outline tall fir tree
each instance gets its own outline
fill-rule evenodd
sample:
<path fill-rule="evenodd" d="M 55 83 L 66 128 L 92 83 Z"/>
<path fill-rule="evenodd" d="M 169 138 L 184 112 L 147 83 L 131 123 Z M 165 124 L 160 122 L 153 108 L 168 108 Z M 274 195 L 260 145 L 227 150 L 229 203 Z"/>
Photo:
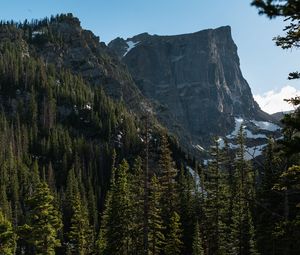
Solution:
<path fill-rule="evenodd" d="M 28 220 L 27 224 L 23 225 L 21 229 L 22 238 L 27 242 L 33 246 L 34 250 L 34 254 L 41 255 L 55 255 L 55 248 L 56 248 L 62 245 L 58 237 L 58 232 L 62 227 L 61 215 L 54 203 L 54 196 L 52 195 L 48 186 L 45 182 L 40 182 L 36 189 L 34 191 L 31 197 L 27 200 L 27 204 L 29 208 L 29 213 Z"/>
<path fill-rule="evenodd" d="M 89 224 L 87 207 L 86 209 L 83 205 L 79 193 L 74 195 L 71 202 L 72 204 L 72 211 L 70 231 L 68 233 L 68 238 L 69 242 L 68 244 L 70 248 L 69 249 L 73 254 L 84 255 L 91 254 L 93 247 L 93 230 L 91 225 Z"/>
<path fill-rule="evenodd" d="M 117 169 L 115 173 L 115 180 L 112 184 L 109 197 L 106 199 L 109 199 L 109 203 L 106 204 L 107 206 L 103 214 L 102 220 L 102 224 L 98 244 L 100 246 L 101 252 L 100 254 L 108 255 L 109 254 L 124 255 L 129 254 L 130 246 L 131 246 L 130 231 L 131 224 L 132 224 L 129 212 L 129 202 L 130 204 L 129 195 L 128 175 L 129 165 L 124 159 Z"/>
<path fill-rule="evenodd" d="M 223 163 L 222 160 L 222 152 L 219 146 L 218 140 L 214 139 L 214 144 L 211 148 L 211 157 L 212 159 L 208 166 L 206 174 L 206 195 L 204 201 L 204 207 L 203 209 L 205 217 L 206 222 L 205 226 L 207 242 L 207 246 L 208 254 L 225 254 L 226 246 L 225 229 L 226 213 L 225 211 L 227 199 L 226 194 L 226 189 Z"/>
<path fill-rule="evenodd" d="M 0 209 L 0 254 L 7 255 L 11 255 L 15 254 L 16 236 L 16 235 L 13 230 L 12 224 L 11 223 L 4 215 Z"/>
<path fill-rule="evenodd" d="M 245 139 L 243 131 L 243 127 L 241 127 L 238 136 L 238 142 L 239 146 L 235 162 L 235 174 L 236 190 L 234 199 L 234 203 L 232 221 L 232 238 L 233 242 L 232 249 L 234 254 L 243 255 L 255 255 L 259 254 L 257 251 L 255 234 L 254 231 L 253 219 L 250 202 L 255 200 L 255 193 L 253 189 L 254 185 L 254 176 L 253 171 L 249 164 L 245 159 Z"/>
<path fill-rule="evenodd" d="M 154 175 L 151 179 L 150 187 L 149 208 L 149 215 L 148 222 L 149 230 L 148 234 L 149 246 L 149 250 L 151 255 L 159 255 L 165 243 L 164 229 L 162 217 L 162 213 L 160 201 L 161 201 L 161 186 L 157 177 Z"/>
<path fill-rule="evenodd" d="M 181 239 L 182 235 L 180 220 L 180 216 L 175 212 L 174 212 L 171 217 L 170 222 L 169 231 L 166 235 L 166 237 L 165 241 L 166 245 L 164 247 L 164 254 L 167 255 L 177 255 L 181 254 L 182 243 Z"/>
<path fill-rule="evenodd" d="M 200 229 L 198 221 L 197 221 L 195 225 L 195 227 L 193 237 L 192 254 L 193 255 L 204 255 L 203 243 L 202 238 L 203 238 L 200 233 Z"/>
<path fill-rule="evenodd" d="M 130 254 L 138 255 L 139 254 L 143 254 L 143 237 L 144 215 L 144 191 L 143 186 L 144 178 L 142 166 L 142 160 L 139 156 L 134 162 L 133 166 L 131 169 L 129 176 L 129 210 L 131 221 L 130 233 L 130 237 L 132 244 L 130 248 Z"/>

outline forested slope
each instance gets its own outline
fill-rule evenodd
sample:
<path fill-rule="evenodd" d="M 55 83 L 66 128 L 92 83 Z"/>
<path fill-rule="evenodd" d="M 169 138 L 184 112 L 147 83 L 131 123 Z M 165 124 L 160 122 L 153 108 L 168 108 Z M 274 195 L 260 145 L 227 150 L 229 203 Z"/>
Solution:
<path fill-rule="evenodd" d="M 284 118 L 283 140 L 277 142 L 271 139 L 265 153 L 265 161 L 256 162 L 256 168 L 252 168 L 252 162 L 245 160 L 245 140 L 242 127 L 237 138 L 238 149 L 232 152 L 227 144 L 221 149 L 216 139 L 211 149 L 211 161 L 206 165 L 200 164 L 183 153 L 176 141 L 149 116 L 143 119 L 132 113 L 125 101 L 107 96 L 101 85 L 95 86 L 81 75 L 65 67 L 51 64 L 34 52 L 38 50 L 25 38 L 22 31 L 30 31 L 36 24 L 1 23 L 0 28 L 0 101 L 0 254 L 162 254 L 166 255 L 185 254 L 241 254 L 299 254 L 299 183 L 300 179 L 299 158 L 299 110 Z M 62 15 L 54 18 L 52 22 L 69 16 Z"/>

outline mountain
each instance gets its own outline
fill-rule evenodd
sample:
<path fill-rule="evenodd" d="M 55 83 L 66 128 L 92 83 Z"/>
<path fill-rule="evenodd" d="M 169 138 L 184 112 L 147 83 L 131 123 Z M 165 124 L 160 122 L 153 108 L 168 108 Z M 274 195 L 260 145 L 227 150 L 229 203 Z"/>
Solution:
<path fill-rule="evenodd" d="M 208 254 L 234 254 L 243 246 L 242 254 L 268 254 L 269 250 L 282 251 L 284 246 L 287 254 L 299 254 L 298 227 L 297 223 L 299 199 L 299 136 L 299 110 L 288 117 L 281 135 L 279 125 L 270 122 L 272 118 L 260 111 L 252 97 L 251 92 L 246 82 L 237 78 L 240 71 L 232 59 L 226 72 L 220 73 L 225 65 L 220 62 L 222 49 L 218 43 L 214 51 L 218 54 L 213 72 L 202 82 L 203 68 L 210 70 L 206 58 L 199 61 L 191 56 L 197 55 L 197 47 L 191 47 L 189 58 L 199 67 L 187 66 L 194 71 L 184 70 L 185 65 L 172 66 L 172 53 L 163 47 L 172 49 L 173 41 L 166 46 L 164 42 L 153 42 L 153 50 L 148 54 L 146 50 L 136 55 L 144 54 L 145 58 L 137 69 L 153 75 L 157 80 L 136 79 L 136 74 L 124 62 L 145 43 L 150 42 L 152 37 L 147 34 L 140 35 L 138 40 L 126 41 L 119 39 L 115 42 L 121 45 L 116 52 L 99 41 L 95 35 L 81 27 L 78 19 L 69 14 L 21 23 L 0 21 L 0 245 L 0 254 L 61 254 L 202 254 L 204 250 Z M 286 201 L 289 201 L 288 233 L 285 233 L 287 217 L 279 217 L 285 209 Z M 209 146 L 212 134 L 224 134 L 216 140 L 220 146 Z M 284 139 L 279 143 L 270 138 L 266 147 L 267 137 L 279 133 Z M 236 138 L 242 126 L 247 140 L 240 136 L 237 143 Z M 180 143 L 172 135 L 168 135 L 168 131 L 178 135 Z M 263 148 L 266 148 L 265 157 L 259 157 Z M 188 156 L 183 149 L 194 149 Z M 194 106 L 183 108 L 183 103 L 190 103 Z M 224 130 L 218 120 L 228 124 Z M 183 110 L 190 112 L 185 121 Z M 167 125 L 168 130 L 159 123 L 156 118 Z M 206 131 L 202 125 L 207 125 L 212 131 Z M 187 80 L 185 86 L 176 81 Z M 182 58 L 176 58 L 174 63 L 182 61 Z M 202 40 L 212 40 L 205 35 Z M 173 93 L 175 103 L 168 93 Z M 206 160 L 198 161 L 197 155 Z M 203 108 L 197 105 L 198 98 Z M 159 81 L 166 75 L 164 83 Z M 191 75 L 197 83 L 193 85 Z M 188 46 L 191 39 L 185 39 Z M 191 130 L 193 120 L 196 126 Z M 178 112 L 173 108 L 178 106 Z M 256 157 L 254 161 L 247 160 Z"/>
<path fill-rule="evenodd" d="M 231 35 L 231 28 L 227 26 L 214 29 L 210 29 L 190 34 L 167 36 L 150 35 L 145 33 L 126 39 L 118 38 L 112 41 L 108 45 L 128 67 L 136 84 L 144 96 L 164 106 L 158 112 L 159 118 L 170 130 L 174 130 L 174 125 L 179 125 L 190 135 L 190 140 L 194 145 L 199 144 L 203 146 L 210 144 L 213 136 L 226 136 L 234 130 L 235 124 L 235 118 L 240 117 L 248 120 L 269 121 L 275 121 L 272 117 L 262 111 L 254 100 L 249 86 L 242 74 L 236 46 Z M 177 123 L 164 119 L 164 112 L 168 112 L 173 116 Z"/>
<path fill-rule="evenodd" d="M 272 117 L 279 121 L 281 121 L 283 118 L 285 114 L 289 114 L 293 112 L 294 111 L 284 111 L 282 112 L 277 112 L 272 114 Z"/>
<path fill-rule="evenodd" d="M 54 17 L 41 21 L 37 21 L 30 27 L 25 24 L 22 30 L 18 31 L 28 44 L 28 54 L 40 58 L 47 63 L 53 64 L 58 68 L 69 69 L 73 74 L 82 76 L 84 80 L 94 86 L 102 86 L 107 94 L 115 100 L 124 101 L 128 108 L 135 112 L 139 111 L 147 104 L 139 90 L 135 85 L 125 65 L 119 61 L 115 54 L 96 36 L 90 31 L 82 28 L 79 19 L 70 14 L 61 17 Z"/>
<path fill-rule="evenodd" d="M 102 87 L 107 95 L 116 101 L 124 103 L 126 109 L 138 119 L 148 114 L 155 125 L 161 125 L 178 138 L 180 146 L 185 150 L 197 156 L 210 145 L 214 136 L 225 137 L 235 130 L 236 118 L 243 118 L 246 122 L 251 120 L 260 121 L 274 121 L 272 117 L 262 111 L 254 100 L 248 84 L 243 77 L 240 69 L 237 48 L 232 39 L 230 27 L 222 27 L 214 30 L 210 29 L 191 34 L 172 36 L 152 36 L 146 33 L 125 40 L 118 37 L 107 46 L 96 36 L 92 32 L 81 27 L 79 19 L 69 14 L 39 21 L 35 21 L 31 24 L 26 23 L 9 31 L 1 29 L 0 36 L 3 40 L 15 40 L 20 42 L 24 56 L 32 56 L 40 59 L 47 64 L 52 64 L 58 69 L 69 70 L 73 75 L 78 75 L 93 87 Z M 254 128 L 253 133 L 261 132 Z"/>

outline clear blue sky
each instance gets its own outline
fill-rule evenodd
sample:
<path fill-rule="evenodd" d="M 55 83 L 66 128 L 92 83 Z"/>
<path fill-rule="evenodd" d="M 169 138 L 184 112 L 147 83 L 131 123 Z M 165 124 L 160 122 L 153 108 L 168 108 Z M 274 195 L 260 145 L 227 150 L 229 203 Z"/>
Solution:
<path fill-rule="evenodd" d="M 144 32 L 149 32 L 150 34 L 169 35 L 193 32 L 208 28 L 214 28 L 225 25 L 231 25 L 233 37 L 237 45 L 243 73 L 250 85 L 254 94 L 260 94 L 273 89 L 278 89 L 288 84 L 300 89 L 299 81 L 289 82 L 286 78 L 289 71 L 293 71 L 299 68 L 300 50 L 284 51 L 274 45 L 272 38 L 281 33 L 284 24 L 279 20 L 269 20 L 263 16 L 259 16 L 256 9 L 250 6 L 250 0 L 133 0 L 16 0 L 9 0 L 2 3 L 0 11 L 0 18 L 6 20 L 21 20 L 35 18 L 41 18 L 54 14 L 71 12 L 80 19 L 84 28 L 91 30 L 100 37 L 101 41 L 108 42 L 118 36 L 125 38 Z"/>

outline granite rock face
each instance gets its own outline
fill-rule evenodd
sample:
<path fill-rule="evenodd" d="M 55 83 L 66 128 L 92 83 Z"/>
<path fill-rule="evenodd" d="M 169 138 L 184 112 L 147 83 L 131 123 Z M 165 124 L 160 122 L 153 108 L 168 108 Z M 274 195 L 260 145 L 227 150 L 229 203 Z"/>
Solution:
<path fill-rule="evenodd" d="M 72 16 L 65 18 L 58 22 L 50 22 L 46 28 L 42 26 L 36 28 L 33 32 L 33 37 L 30 42 L 31 54 L 35 54 L 42 58 L 47 63 L 52 63 L 58 68 L 62 68 L 67 69 L 80 76 L 94 86 L 102 86 L 108 95 L 115 99 L 124 101 L 126 105 L 134 111 L 138 111 L 141 107 L 141 102 L 145 102 L 144 98 L 139 90 L 136 86 L 125 64 L 120 61 L 114 52 L 113 52 L 101 41 L 99 37 L 94 35 L 91 31 L 83 29 L 80 24 L 80 20 Z M 51 40 L 47 36 L 44 40 L 43 35 L 49 33 L 51 30 L 52 36 L 57 40 Z"/>
<path fill-rule="evenodd" d="M 235 129 L 236 117 L 251 120 L 271 121 L 272 117 L 262 111 L 254 100 L 249 86 L 242 75 L 236 46 L 232 39 L 230 27 L 224 27 L 206 30 L 194 33 L 174 36 L 160 36 L 144 33 L 125 40 L 120 37 L 114 40 L 107 46 L 96 36 L 90 31 L 82 28 L 79 20 L 71 15 L 65 15 L 58 19 L 40 23 L 33 27 L 30 33 L 16 27 L 14 32 L 0 31 L 0 40 L 19 41 L 25 56 L 34 55 L 44 60 L 45 64 L 52 63 L 58 68 L 63 68 L 79 75 L 93 86 L 102 86 L 108 95 L 118 101 L 124 102 L 128 110 L 140 117 L 150 113 L 157 125 L 156 119 L 172 133 L 178 137 L 181 146 L 187 150 L 206 147 L 211 143 L 213 136 L 226 136 Z"/>
<path fill-rule="evenodd" d="M 212 136 L 228 134 L 234 127 L 234 117 L 238 116 L 249 119 L 270 120 L 269 116 L 260 110 L 259 106 L 254 100 L 249 86 L 241 73 L 237 47 L 232 39 L 230 26 L 216 28 L 189 34 L 170 36 L 164 36 L 150 35 L 146 33 L 135 36 L 126 40 L 119 38 L 112 41 L 108 46 L 115 51 L 128 67 L 138 87 L 146 97 L 158 103 L 164 107 L 158 115 L 163 117 L 163 112 L 170 112 L 178 124 L 190 134 L 191 140 L 195 143 L 210 144 Z M 161 120 L 170 128 L 173 122 Z"/>

